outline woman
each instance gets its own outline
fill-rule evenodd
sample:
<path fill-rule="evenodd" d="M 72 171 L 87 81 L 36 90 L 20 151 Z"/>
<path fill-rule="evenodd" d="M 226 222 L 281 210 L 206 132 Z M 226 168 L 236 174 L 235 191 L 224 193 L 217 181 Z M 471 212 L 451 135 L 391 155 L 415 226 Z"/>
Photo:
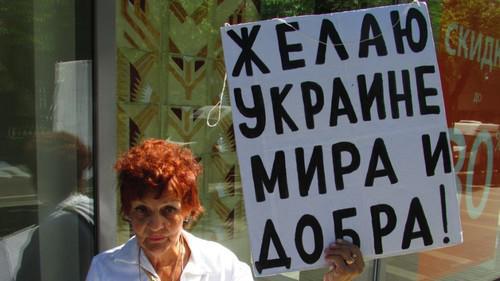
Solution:
<path fill-rule="evenodd" d="M 150 139 L 130 150 L 118 160 L 115 167 L 118 174 L 121 202 L 121 210 L 124 217 L 130 221 L 135 236 L 123 245 L 100 254 L 94 258 L 87 277 L 87 281 L 107 280 L 156 280 L 169 281 L 173 280 L 236 281 L 253 280 L 249 266 L 241 261 L 229 250 L 220 244 L 198 238 L 184 230 L 184 226 L 198 217 L 203 210 L 198 196 L 197 177 L 201 171 L 201 167 L 187 148 L 161 140 Z M 360 272 L 364 265 L 358 248 L 349 243 L 340 241 L 326 250 L 327 261 L 332 265 L 332 270 L 324 275 L 324 281 L 341 280 L 350 280 Z"/>

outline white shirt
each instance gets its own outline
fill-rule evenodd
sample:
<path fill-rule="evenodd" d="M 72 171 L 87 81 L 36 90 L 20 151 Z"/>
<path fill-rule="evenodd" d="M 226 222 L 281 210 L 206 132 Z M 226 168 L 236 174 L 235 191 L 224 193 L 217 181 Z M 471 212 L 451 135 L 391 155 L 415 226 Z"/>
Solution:
<path fill-rule="evenodd" d="M 188 262 L 182 273 L 180 280 L 183 281 L 253 281 L 252 273 L 248 265 L 238 260 L 235 254 L 228 249 L 218 243 L 201 239 L 183 230 L 182 234 L 190 248 L 191 254 Z M 145 255 L 143 251 L 139 251 L 139 247 L 135 235 L 126 243 L 113 249 L 104 252 L 94 257 L 86 281 L 116 281 L 131 280 L 150 281 L 146 270 L 153 280 L 161 280 Z M 140 255 L 140 265 L 138 261 Z"/>

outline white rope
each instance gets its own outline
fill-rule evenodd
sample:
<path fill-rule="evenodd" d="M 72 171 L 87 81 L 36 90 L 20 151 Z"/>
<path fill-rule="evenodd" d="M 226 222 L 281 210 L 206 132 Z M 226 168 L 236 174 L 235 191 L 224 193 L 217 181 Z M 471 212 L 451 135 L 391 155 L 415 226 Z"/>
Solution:
<path fill-rule="evenodd" d="M 220 93 L 218 102 L 210 109 L 207 116 L 207 120 L 206 122 L 208 127 L 213 127 L 217 126 L 220 120 L 221 116 L 222 106 L 222 102 L 224 95 L 225 90 L 227 81 L 227 73 L 225 73 L 224 78 L 222 89 Z M 216 119 L 215 123 L 211 124 L 210 121 L 211 115 L 214 109 L 218 108 L 216 109 L 218 109 L 217 119 Z"/>

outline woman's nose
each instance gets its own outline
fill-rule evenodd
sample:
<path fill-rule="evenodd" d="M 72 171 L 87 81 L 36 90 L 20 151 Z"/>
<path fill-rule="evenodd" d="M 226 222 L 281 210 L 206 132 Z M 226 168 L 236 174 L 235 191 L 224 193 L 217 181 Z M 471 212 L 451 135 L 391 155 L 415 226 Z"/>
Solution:
<path fill-rule="evenodd" d="M 164 226 L 164 218 L 159 214 L 154 214 L 150 216 L 150 217 L 148 225 L 151 230 L 154 231 L 161 230 Z"/>

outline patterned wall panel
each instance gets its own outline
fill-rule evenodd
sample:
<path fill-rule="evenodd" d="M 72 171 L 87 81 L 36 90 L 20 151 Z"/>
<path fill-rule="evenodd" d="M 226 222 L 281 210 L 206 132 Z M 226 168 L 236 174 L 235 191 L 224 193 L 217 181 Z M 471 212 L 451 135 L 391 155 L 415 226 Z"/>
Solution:
<path fill-rule="evenodd" d="M 131 146 L 135 144 L 141 139 L 147 136 L 158 136 L 160 129 L 159 109 L 160 95 L 159 69 L 157 55 L 152 52 L 148 52 L 136 49 L 119 48 L 117 52 L 117 74 L 118 130 L 118 150 L 120 153 L 127 150 Z"/>
<path fill-rule="evenodd" d="M 117 52 L 117 71 L 118 75 L 117 92 L 118 102 L 144 103 L 158 103 L 160 100 L 160 87 L 158 63 L 158 57 L 156 53 L 132 49 L 120 48 Z"/>
<path fill-rule="evenodd" d="M 207 105 L 209 98 L 213 94 L 208 91 L 210 89 L 209 84 L 210 79 L 207 79 L 209 71 L 209 64 L 207 60 L 200 57 L 196 57 L 177 55 L 167 55 L 161 78 L 166 84 L 164 88 L 164 100 L 166 104 L 177 105 L 196 105 L 200 106 Z"/>
<path fill-rule="evenodd" d="M 120 154 L 124 152 L 129 148 L 139 143 L 142 139 L 150 137 L 160 137 L 160 114 L 159 105 L 155 104 L 142 104 L 122 103 L 118 103 L 118 121 L 117 125 L 118 129 L 118 149 Z"/>
<path fill-rule="evenodd" d="M 217 29 L 213 26 L 212 15 L 212 8 L 211 1 L 206 0 L 202 1 L 170 0 L 167 5 L 169 16 L 162 18 L 163 29 L 167 32 L 161 35 L 169 42 L 164 47 L 162 51 L 167 52 L 181 54 L 186 56 L 207 57 L 207 49 L 217 35 Z"/>
<path fill-rule="evenodd" d="M 116 0 L 117 10 L 117 46 L 120 48 L 130 48 L 158 53 L 161 49 L 160 39 L 161 31 L 161 19 L 164 17 L 165 13 L 163 6 L 165 1 L 159 0 Z"/>
<path fill-rule="evenodd" d="M 207 152 L 209 149 L 211 141 L 207 139 L 207 132 L 206 119 L 203 113 L 203 108 L 199 107 L 179 106 L 163 106 L 163 117 L 162 138 L 172 140 L 170 141 L 185 143 L 190 148 L 191 148 L 196 155 L 201 155 Z"/>
<path fill-rule="evenodd" d="M 248 0 L 117 0 L 117 35 L 118 141 L 118 152 L 122 153 L 145 138 L 151 137 L 162 138 L 185 143 L 199 156 L 204 169 L 200 182 L 200 194 L 206 211 L 191 231 L 202 237 L 219 241 L 235 251 L 241 259 L 249 261 L 248 241 L 242 194 L 236 155 L 232 120 L 227 89 L 219 107 L 215 107 L 209 115 L 209 111 L 218 104 L 223 84 L 225 71 L 219 29 L 225 23 L 234 24 L 258 19 L 259 2 Z M 119 242 L 124 242 L 130 234 L 129 225 L 120 219 L 118 238 Z M 212 127 L 206 124 L 208 117 L 210 124 L 217 124 Z"/>

